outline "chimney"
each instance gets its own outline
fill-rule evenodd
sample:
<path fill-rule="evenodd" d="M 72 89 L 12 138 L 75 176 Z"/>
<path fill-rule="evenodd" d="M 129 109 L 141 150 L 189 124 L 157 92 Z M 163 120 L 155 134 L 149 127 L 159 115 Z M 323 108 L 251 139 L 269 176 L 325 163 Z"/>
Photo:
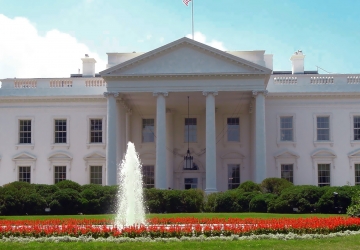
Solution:
<path fill-rule="evenodd" d="M 85 58 L 80 59 L 83 61 L 83 77 L 95 77 L 95 66 L 96 60 L 93 58 L 89 58 L 88 54 L 85 54 Z"/>
<path fill-rule="evenodd" d="M 292 55 L 290 59 L 292 62 L 292 74 L 304 74 L 304 60 L 305 56 L 301 50 L 298 50 Z"/>

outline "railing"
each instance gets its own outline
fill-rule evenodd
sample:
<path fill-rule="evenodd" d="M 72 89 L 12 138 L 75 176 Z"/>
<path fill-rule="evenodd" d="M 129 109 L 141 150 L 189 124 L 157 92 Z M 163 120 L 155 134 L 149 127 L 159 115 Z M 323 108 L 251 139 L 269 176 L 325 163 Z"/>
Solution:
<path fill-rule="evenodd" d="M 55 88 L 72 87 L 72 80 L 50 80 L 50 88 Z"/>
<path fill-rule="evenodd" d="M 96 80 L 86 80 L 85 82 L 85 86 L 88 87 L 106 87 L 106 82 L 104 80 L 100 80 L 98 79 Z"/>
<path fill-rule="evenodd" d="M 310 77 L 310 83 L 313 84 L 334 84 L 334 77 L 330 76 L 328 77 L 320 76 L 316 76 L 314 77 Z"/>
<path fill-rule="evenodd" d="M 297 77 L 274 77 L 274 83 L 277 84 L 281 85 L 286 84 L 297 84 Z"/>
<path fill-rule="evenodd" d="M 360 84 L 360 76 L 348 76 L 347 79 L 347 83 L 350 84 Z"/>
<path fill-rule="evenodd" d="M 37 80 L 27 79 L 22 79 L 18 80 L 15 80 L 14 83 L 14 88 L 36 88 L 37 86 Z"/>

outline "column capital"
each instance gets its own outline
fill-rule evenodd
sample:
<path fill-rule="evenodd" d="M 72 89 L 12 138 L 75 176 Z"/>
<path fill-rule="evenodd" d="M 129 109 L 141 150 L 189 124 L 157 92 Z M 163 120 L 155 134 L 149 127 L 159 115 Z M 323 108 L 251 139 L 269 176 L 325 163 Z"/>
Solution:
<path fill-rule="evenodd" d="M 109 92 L 104 92 L 103 94 L 105 98 L 106 96 L 106 98 L 110 96 L 114 96 L 115 98 L 119 96 L 120 93 L 118 92 L 111 91 Z"/>
<path fill-rule="evenodd" d="M 168 95 L 168 92 L 160 91 L 156 92 L 153 92 L 153 96 L 156 97 L 161 95 L 165 97 L 169 96 Z"/>
<path fill-rule="evenodd" d="M 211 94 L 214 96 L 218 95 L 218 91 L 204 91 L 202 92 L 204 96 L 207 96 Z"/>
<path fill-rule="evenodd" d="M 255 97 L 259 94 L 264 94 L 262 95 L 267 96 L 268 92 L 267 90 L 262 90 L 260 91 L 252 91 L 253 98 L 254 97 Z"/>

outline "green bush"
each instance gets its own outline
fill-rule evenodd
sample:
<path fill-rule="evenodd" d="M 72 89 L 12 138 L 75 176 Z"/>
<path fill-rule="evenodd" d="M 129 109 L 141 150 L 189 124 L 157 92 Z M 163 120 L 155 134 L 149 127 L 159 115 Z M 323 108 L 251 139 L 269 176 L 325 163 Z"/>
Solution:
<path fill-rule="evenodd" d="M 268 194 L 259 194 L 253 197 L 250 202 L 249 205 L 249 211 L 252 212 L 259 212 L 266 213 L 268 210 L 268 204 L 272 201 L 278 196 L 270 193 L 266 193 Z"/>
<path fill-rule="evenodd" d="M 149 189 L 144 189 L 144 200 L 145 206 L 149 213 L 162 213 L 166 212 L 166 208 L 167 208 L 166 204 L 164 201 L 164 190 L 154 189 L 156 188 L 153 188 Z"/>
<path fill-rule="evenodd" d="M 297 208 L 299 213 L 305 213 L 316 212 L 316 204 L 320 198 L 324 193 L 325 190 L 321 188 L 316 186 L 306 185 L 300 186 L 294 186 L 287 188 L 283 190 L 280 196 L 275 199 L 271 200 L 268 204 L 268 212 L 279 213 L 290 213 L 294 212 L 293 208 Z"/>
<path fill-rule="evenodd" d="M 281 178 L 266 178 L 268 179 L 264 179 L 261 184 L 261 188 L 264 193 L 271 193 L 279 195 L 285 189 L 293 186 L 293 184 L 285 179 Z"/>
<path fill-rule="evenodd" d="M 53 194 L 59 190 L 58 186 L 54 185 L 40 184 L 32 184 L 34 187 L 36 191 L 36 193 L 43 197 L 45 200 L 47 205 L 49 205 L 52 201 L 53 197 L 52 199 Z"/>
<path fill-rule="evenodd" d="M 77 214 L 81 212 L 82 204 L 81 196 L 80 195 L 78 191 L 70 188 L 64 188 L 66 189 L 61 189 L 54 193 L 53 197 L 53 201 L 49 204 L 51 209 L 51 213 L 54 214 Z"/>
<path fill-rule="evenodd" d="M 55 184 L 59 189 L 69 189 L 67 188 L 72 189 L 78 191 L 76 192 L 81 192 L 82 190 L 81 185 L 73 181 L 69 180 L 65 180 L 61 181 Z"/>
<path fill-rule="evenodd" d="M 216 201 L 219 195 L 221 195 L 221 193 L 212 193 L 210 194 L 205 196 L 204 199 L 204 212 L 210 212 L 214 213 L 215 211 L 216 205 Z"/>
<path fill-rule="evenodd" d="M 187 213 L 192 213 L 201 212 L 203 209 L 204 197 L 204 193 L 202 190 L 196 189 L 190 189 L 188 190 L 184 190 L 182 193 L 182 199 L 183 211 Z M 168 192 L 170 191 L 165 191 Z"/>
<path fill-rule="evenodd" d="M 351 204 L 347 209 L 347 215 L 351 216 L 352 217 L 360 217 L 360 190 L 356 190 L 356 191 L 353 195 L 351 199 Z"/>
<path fill-rule="evenodd" d="M 261 191 L 261 189 L 260 185 L 251 181 L 248 181 L 244 182 L 237 188 L 240 189 L 245 192 Z"/>
<path fill-rule="evenodd" d="M 340 187 L 323 187 L 324 191 L 323 195 L 321 196 L 319 200 L 316 204 L 317 211 L 323 213 L 345 213 L 347 208 L 348 208 L 351 203 L 351 199 L 352 197 L 356 192 L 358 188 L 353 186 L 344 186 Z"/>

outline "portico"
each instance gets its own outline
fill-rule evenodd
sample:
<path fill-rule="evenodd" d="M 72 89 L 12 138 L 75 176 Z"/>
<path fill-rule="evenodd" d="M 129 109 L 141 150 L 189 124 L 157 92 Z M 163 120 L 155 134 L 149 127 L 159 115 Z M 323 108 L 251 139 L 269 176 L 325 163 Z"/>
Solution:
<path fill-rule="evenodd" d="M 247 172 L 247 178 L 260 183 L 266 176 L 265 111 L 266 85 L 272 70 L 262 66 L 189 39 L 184 38 L 111 67 L 100 73 L 107 83 L 107 90 L 104 94 L 107 99 L 107 136 L 106 145 L 107 151 L 106 164 L 108 185 L 116 184 L 116 173 L 117 165 L 125 152 L 127 140 L 133 141 L 144 165 L 154 164 L 155 187 L 161 189 L 173 188 L 182 189 L 193 179 L 198 187 L 204 189 L 206 193 L 216 192 L 225 188 L 219 186 L 218 180 L 226 179 L 224 165 L 229 164 L 241 164 L 241 171 Z M 183 157 L 186 151 L 184 133 L 190 133 L 184 129 L 186 96 L 190 95 L 191 105 L 190 117 L 196 120 L 194 133 L 196 137 L 190 144 L 191 154 L 195 156 L 194 162 L 199 168 L 192 170 L 182 170 Z M 227 141 L 226 136 L 228 124 L 226 122 L 228 117 L 237 117 L 241 132 L 239 141 Z M 142 141 L 142 128 L 147 117 L 153 119 L 153 142 Z"/>

